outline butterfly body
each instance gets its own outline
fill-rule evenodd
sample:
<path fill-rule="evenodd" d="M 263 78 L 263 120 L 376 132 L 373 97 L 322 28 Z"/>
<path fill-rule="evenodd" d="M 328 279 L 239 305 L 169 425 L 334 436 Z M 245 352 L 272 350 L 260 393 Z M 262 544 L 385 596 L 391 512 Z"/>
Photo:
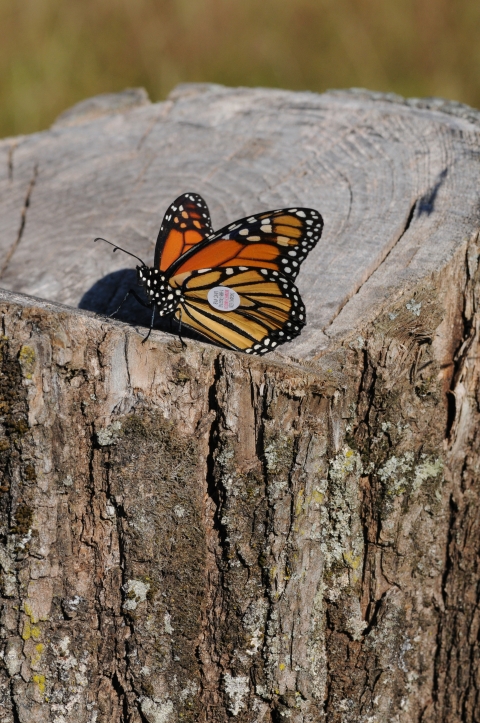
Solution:
<path fill-rule="evenodd" d="M 137 280 L 144 288 L 147 298 L 146 304 L 133 292 L 139 301 L 152 309 L 152 327 L 155 311 L 161 316 L 173 316 L 182 328 L 186 326 L 217 345 L 251 354 L 263 354 L 299 335 L 306 322 L 306 312 L 299 292 L 294 283 L 302 262 L 321 237 L 324 221 L 317 210 L 306 208 L 281 209 L 253 215 L 239 220 L 217 231 L 213 231 L 207 204 L 197 193 L 186 193 L 176 199 L 166 212 L 157 238 L 154 266 L 149 268 L 142 262 L 137 268 Z"/>
<path fill-rule="evenodd" d="M 182 300 L 182 293 L 180 289 L 171 287 L 165 275 L 161 273 L 159 269 L 140 266 L 137 269 L 137 280 L 139 285 L 144 287 L 147 297 L 149 306 L 155 306 L 160 316 L 164 316 L 175 312 L 178 305 Z"/>

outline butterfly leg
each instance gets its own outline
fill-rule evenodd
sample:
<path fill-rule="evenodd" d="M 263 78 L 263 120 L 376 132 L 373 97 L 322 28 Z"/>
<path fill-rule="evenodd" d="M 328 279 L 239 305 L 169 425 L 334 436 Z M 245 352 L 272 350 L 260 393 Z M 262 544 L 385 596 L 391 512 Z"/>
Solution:
<path fill-rule="evenodd" d="M 134 289 L 130 289 L 126 294 L 117 309 L 106 317 L 111 318 L 116 314 L 117 314 L 120 309 L 123 305 L 129 296 L 132 295 L 136 299 L 138 303 L 147 308 L 150 308 L 150 305 L 145 302 L 136 292 Z"/>
<path fill-rule="evenodd" d="M 186 349 L 188 347 L 187 346 L 183 339 L 181 335 L 182 319 L 182 311 L 180 306 L 180 314 L 179 325 L 178 334 L 180 342 L 181 342 L 182 348 Z"/>
<path fill-rule="evenodd" d="M 144 344 L 148 339 L 150 335 L 153 328 L 155 312 L 155 306 L 153 306 L 151 321 L 150 327 L 147 336 L 142 340 L 142 344 Z"/>

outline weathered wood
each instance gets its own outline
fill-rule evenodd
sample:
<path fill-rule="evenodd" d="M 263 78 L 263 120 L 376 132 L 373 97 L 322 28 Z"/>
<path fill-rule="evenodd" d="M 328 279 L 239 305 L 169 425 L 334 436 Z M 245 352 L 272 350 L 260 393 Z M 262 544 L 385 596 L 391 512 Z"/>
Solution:
<path fill-rule="evenodd" d="M 478 234 L 479 118 L 473 110 L 439 101 L 410 101 L 358 91 L 325 95 L 184 85 L 165 103 L 149 105 L 141 94 L 94 101 L 69 113 L 48 132 L 0 142 L 1 304 L 3 319 L 1 395 L 2 431 L 1 541 L 2 615 L 1 723 L 225 721 L 230 716 L 243 723 L 346 721 L 477 721 L 479 708 L 478 601 Z M 113 309 L 132 280 L 130 259 L 90 243 L 100 233 L 150 261 L 162 213 L 177 193 L 198 190 L 209 202 L 215 226 L 259 210 L 301 204 L 320 209 L 326 233 L 298 277 L 309 323 L 300 338 L 257 360 L 190 340 L 184 352 L 172 335 L 158 331 L 142 346 L 143 330 L 89 313 Z M 142 311 L 131 304 L 122 318 L 142 323 Z"/>

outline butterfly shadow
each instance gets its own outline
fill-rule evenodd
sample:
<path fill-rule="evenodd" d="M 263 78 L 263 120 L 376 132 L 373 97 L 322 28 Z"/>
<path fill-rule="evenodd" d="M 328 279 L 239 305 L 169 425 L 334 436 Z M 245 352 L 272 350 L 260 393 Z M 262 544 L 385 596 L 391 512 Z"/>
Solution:
<path fill-rule="evenodd" d="M 134 290 L 141 299 L 147 300 L 142 288 L 137 283 L 136 271 L 132 269 L 123 269 L 108 274 L 94 283 L 85 293 L 80 300 L 78 307 L 107 317 L 114 313 L 113 318 L 136 327 L 140 326 L 150 329 L 152 310 L 143 306 L 130 294 L 123 304 L 121 303 L 129 290 Z M 177 335 L 179 331 L 179 323 L 171 317 L 159 317 L 156 312 L 153 329 Z M 200 336 L 182 325 L 182 337 L 198 340 L 202 340 Z"/>

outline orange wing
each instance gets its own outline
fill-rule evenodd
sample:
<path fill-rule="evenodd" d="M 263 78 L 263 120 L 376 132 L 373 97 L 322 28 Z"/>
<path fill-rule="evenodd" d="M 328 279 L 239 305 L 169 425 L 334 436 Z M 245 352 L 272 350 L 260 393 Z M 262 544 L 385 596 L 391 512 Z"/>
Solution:
<path fill-rule="evenodd" d="M 202 241 L 213 232 L 209 211 L 207 205 L 200 195 L 193 193 L 185 193 L 178 197 L 171 205 L 165 214 L 156 242 L 154 267 L 164 272 L 184 254 Z"/>
<path fill-rule="evenodd" d="M 235 267 L 260 268 L 278 270 L 285 276 L 295 279 L 300 269 L 300 265 L 320 238 L 323 227 L 323 219 L 317 211 L 309 208 L 294 208 L 261 213 L 240 220 L 209 236 L 205 240 L 188 250 L 180 257 L 177 256 L 168 268 L 167 259 L 162 259 L 161 269 L 167 269 L 167 275 L 171 276 L 201 269 Z"/>
<path fill-rule="evenodd" d="M 188 326 L 214 343 L 232 349 L 252 354 L 263 354 L 298 335 L 305 324 L 305 308 L 299 293 L 292 281 L 274 270 L 253 268 L 242 270 L 233 266 L 202 271 L 185 272 L 170 279 L 171 287 L 182 290 L 182 300 L 175 312 L 175 317 L 184 326 Z M 234 302 L 231 309 L 226 310 L 222 303 L 216 303 L 211 294 L 222 290 L 234 295 Z"/>

